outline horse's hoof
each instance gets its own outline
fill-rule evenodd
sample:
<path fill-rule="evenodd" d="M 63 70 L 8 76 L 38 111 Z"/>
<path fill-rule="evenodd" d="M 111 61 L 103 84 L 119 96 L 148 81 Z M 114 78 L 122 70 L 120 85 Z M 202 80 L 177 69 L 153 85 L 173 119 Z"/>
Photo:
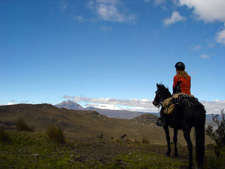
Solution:
<path fill-rule="evenodd" d="M 166 153 L 166 156 L 170 157 L 170 153 Z"/>
<path fill-rule="evenodd" d="M 174 157 L 178 157 L 178 154 L 176 153 L 175 152 Z"/>

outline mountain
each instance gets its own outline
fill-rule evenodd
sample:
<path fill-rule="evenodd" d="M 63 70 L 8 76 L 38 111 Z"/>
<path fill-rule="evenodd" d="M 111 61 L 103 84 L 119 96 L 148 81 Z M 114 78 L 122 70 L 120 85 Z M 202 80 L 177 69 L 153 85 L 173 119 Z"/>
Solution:
<path fill-rule="evenodd" d="M 68 100 L 69 101 L 64 101 L 61 103 L 54 105 L 59 108 L 63 108 L 75 110 L 83 110 L 84 108 L 78 104 L 72 101 Z"/>
<path fill-rule="evenodd" d="M 128 119 L 132 119 L 143 114 L 142 112 L 138 112 L 123 110 L 117 110 L 101 109 L 93 107 L 88 107 L 83 110 L 95 111 L 100 113 L 101 114 L 106 116 L 110 118 Z"/>
<path fill-rule="evenodd" d="M 123 110 L 117 110 L 101 109 L 93 107 L 90 107 L 84 108 L 75 102 L 73 101 L 62 101 L 64 102 L 54 105 L 59 108 L 64 108 L 74 110 L 78 110 L 91 111 L 95 111 L 110 118 L 128 119 L 132 119 L 142 114 L 145 114 L 142 112 L 138 112 Z"/>

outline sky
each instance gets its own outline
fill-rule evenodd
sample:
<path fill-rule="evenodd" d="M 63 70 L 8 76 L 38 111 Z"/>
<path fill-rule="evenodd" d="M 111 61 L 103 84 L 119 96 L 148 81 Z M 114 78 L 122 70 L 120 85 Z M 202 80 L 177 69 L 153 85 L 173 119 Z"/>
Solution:
<path fill-rule="evenodd" d="M 225 71 L 224 67 L 225 61 L 225 0 L 113 0 L 4 0 L 0 0 L 0 105 L 18 104 L 22 103 L 35 104 L 45 103 L 56 104 L 66 100 L 72 100 L 84 107 L 91 106 L 100 108 L 121 109 L 149 112 L 159 112 L 152 104 L 156 89 L 156 83 L 162 83 L 172 91 L 173 78 L 176 73 L 174 66 L 179 60 L 186 64 L 186 70 L 191 77 L 191 93 L 203 103 L 208 113 L 220 113 L 220 110 L 225 108 Z"/>

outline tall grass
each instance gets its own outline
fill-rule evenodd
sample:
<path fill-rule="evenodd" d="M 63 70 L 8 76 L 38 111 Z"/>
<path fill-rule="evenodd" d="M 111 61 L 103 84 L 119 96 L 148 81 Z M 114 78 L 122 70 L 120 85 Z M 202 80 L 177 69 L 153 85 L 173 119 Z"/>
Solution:
<path fill-rule="evenodd" d="M 143 136 L 142 139 L 142 144 L 149 144 L 149 140 L 145 137 L 147 136 Z"/>
<path fill-rule="evenodd" d="M 0 142 L 4 143 L 8 141 L 10 141 L 9 135 L 5 132 L 4 128 L 0 128 Z"/>
<path fill-rule="evenodd" d="M 23 119 L 19 118 L 18 118 L 16 122 L 17 131 L 24 131 L 33 132 L 34 130 L 34 129 L 28 126 L 28 125 Z"/>
<path fill-rule="evenodd" d="M 65 144 L 65 137 L 62 129 L 60 128 L 62 127 L 57 127 L 53 125 L 52 125 L 48 126 L 48 127 L 46 131 L 46 133 L 50 141 L 54 143 L 61 144 Z"/>

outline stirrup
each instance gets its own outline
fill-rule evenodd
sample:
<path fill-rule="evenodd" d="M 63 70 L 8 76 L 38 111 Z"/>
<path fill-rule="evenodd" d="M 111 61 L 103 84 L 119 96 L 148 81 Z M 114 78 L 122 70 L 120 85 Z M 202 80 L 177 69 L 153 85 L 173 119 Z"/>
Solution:
<path fill-rule="evenodd" d="M 156 122 L 156 125 L 161 127 L 164 126 L 165 126 L 165 122 L 161 120 L 163 119 L 159 118 Z"/>

